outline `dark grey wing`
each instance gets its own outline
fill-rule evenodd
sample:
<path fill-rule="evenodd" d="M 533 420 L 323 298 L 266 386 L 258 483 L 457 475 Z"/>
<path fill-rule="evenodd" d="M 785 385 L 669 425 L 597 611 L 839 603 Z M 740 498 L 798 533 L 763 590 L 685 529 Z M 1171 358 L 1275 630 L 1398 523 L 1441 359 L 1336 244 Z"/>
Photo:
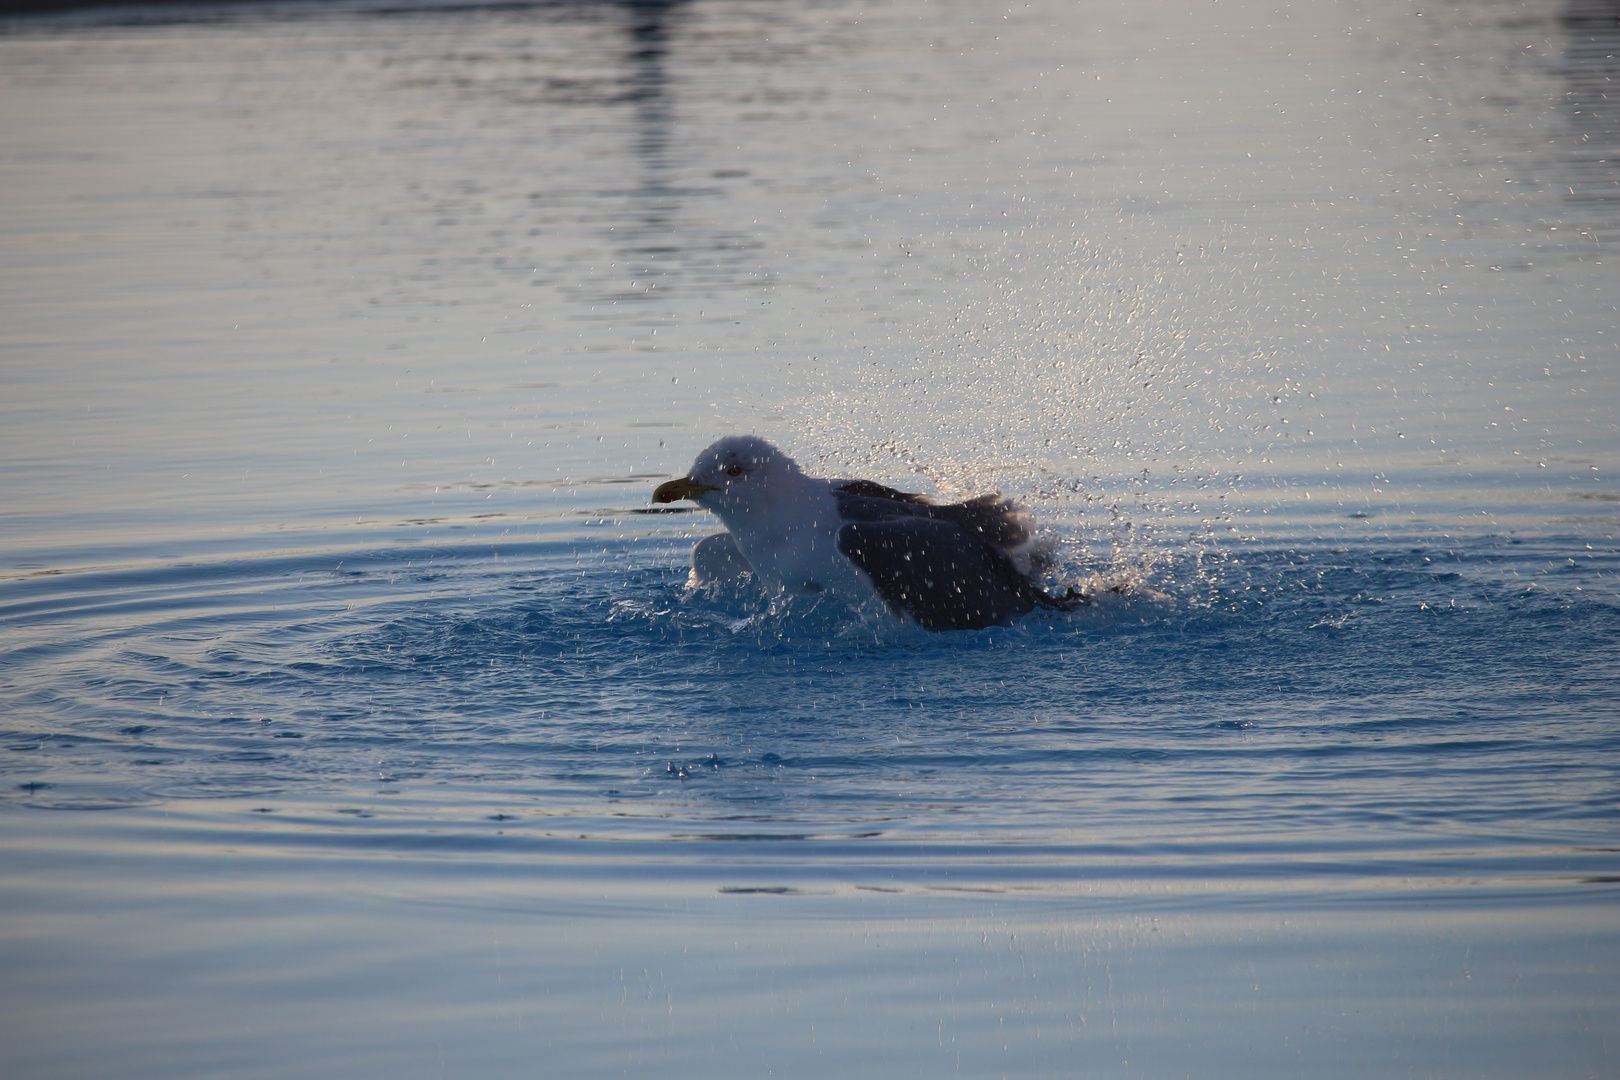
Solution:
<path fill-rule="evenodd" d="M 1030 540 L 1033 533 L 1033 522 L 1028 512 L 998 495 L 989 494 L 961 503 L 941 505 L 926 501 L 926 497 L 894 492 L 900 498 L 870 493 L 870 489 L 891 490 L 865 481 L 849 483 L 838 489 L 838 510 L 842 520 L 854 522 L 875 522 L 900 520 L 931 519 L 951 524 L 1004 551 L 1015 549 Z"/>
<path fill-rule="evenodd" d="M 996 494 L 986 494 L 962 503 L 927 507 L 928 516 L 951 522 L 977 535 L 987 542 L 1005 551 L 1015 548 L 1029 541 L 1033 535 L 1033 519 L 1027 511 Z"/>
<path fill-rule="evenodd" d="M 883 497 L 864 496 L 840 493 L 837 502 L 837 510 L 840 518 L 845 521 L 864 522 L 877 522 L 912 519 L 928 519 L 930 510 L 936 509 L 927 504 L 893 500 Z"/>
<path fill-rule="evenodd" d="M 962 630 L 1009 624 L 1039 605 L 1042 595 L 1005 554 L 970 530 L 951 522 L 923 516 L 903 516 L 884 521 L 859 521 L 843 526 L 837 536 L 838 549 L 871 578 L 879 595 L 894 609 L 909 615 L 928 630 Z"/>
<path fill-rule="evenodd" d="M 840 496 L 849 496 L 882 499 L 900 503 L 919 504 L 927 504 L 932 501 L 927 495 L 905 492 L 866 480 L 851 480 L 842 482 L 835 490 Z"/>

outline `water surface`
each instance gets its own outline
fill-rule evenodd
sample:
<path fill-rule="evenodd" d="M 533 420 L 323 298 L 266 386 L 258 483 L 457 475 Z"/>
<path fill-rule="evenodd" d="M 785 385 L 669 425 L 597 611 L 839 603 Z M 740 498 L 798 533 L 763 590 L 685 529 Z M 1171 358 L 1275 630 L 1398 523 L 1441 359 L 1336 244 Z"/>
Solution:
<path fill-rule="evenodd" d="M 1614 239 L 1620 214 L 1612 5 L 1160 5 L 691 3 L 186 7 L 13 19 L 1 37 L 0 699 L 4 1042 L 20 1076 L 417 1075 L 1600 1076 L 1614 1071 L 1620 660 Z M 728 431 L 759 431 L 817 470 L 952 496 L 994 487 L 1031 505 L 1057 558 L 1049 583 L 1123 586 L 1095 609 L 969 634 L 868 625 L 830 602 L 686 588 L 685 557 L 709 518 L 648 505 L 651 489 Z"/>

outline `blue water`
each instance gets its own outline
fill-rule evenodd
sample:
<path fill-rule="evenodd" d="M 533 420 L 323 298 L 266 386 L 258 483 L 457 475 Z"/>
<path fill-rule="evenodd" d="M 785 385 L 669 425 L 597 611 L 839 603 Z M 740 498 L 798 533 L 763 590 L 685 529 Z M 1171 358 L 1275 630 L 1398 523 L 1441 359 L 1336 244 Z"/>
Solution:
<path fill-rule="evenodd" d="M 295 554 L 27 577 L 7 584 L 9 752 L 13 801 L 40 809 L 138 809 L 178 799 L 229 799 L 236 814 L 343 803 L 388 829 L 422 825 L 486 835 L 646 839 L 809 834 L 880 842 L 1014 843 L 1156 866 L 1155 874 L 1267 873 L 1266 860 L 1344 860 L 1335 873 L 1483 874 L 1602 873 L 1615 806 L 1612 748 L 1620 616 L 1612 596 L 1618 552 L 1555 538 L 1407 538 L 1395 543 L 1214 546 L 1128 579 L 1133 592 L 1072 615 L 1031 617 L 1013 629 L 944 634 L 863 624 L 830 601 L 687 593 L 681 540 L 620 529 L 599 541 L 530 539 Z"/>
<path fill-rule="evenodd" d="M 0 42 L 0 860 L 0 1037 L 12 1076 L 1610 1076 L 1620 1034 L 1620 431 L 1613 243 L 1620 218 L 1619 125 L 1600 91 L 1617 68 L 1602 5 L 1143 7 L 692 3 L 666 5 L 149 7 L 7 21 Z M 720 526 L 700 510 L 651 506 L 651 490 L 728 431 L 759 431 L 817 471 L 954 496 L 996 488 L 1030 506 L 1054 558 L 1046 585 L 1106 590 L 1093 608 L 943 635 L 863 619 L 829 599 L 687 585 L 690 546 Z"/>

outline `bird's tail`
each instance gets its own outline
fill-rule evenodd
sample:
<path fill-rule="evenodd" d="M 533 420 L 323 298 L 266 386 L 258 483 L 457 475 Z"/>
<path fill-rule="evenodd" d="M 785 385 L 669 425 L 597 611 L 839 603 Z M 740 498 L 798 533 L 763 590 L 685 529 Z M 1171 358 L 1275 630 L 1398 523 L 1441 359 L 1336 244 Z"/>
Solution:
<path fill-rule="evenodd" d="M 1084 593 L 1072 586 L 1063 594 L 1055 596 L 1038 589 L 1034 590 L 1034 597 L 1036 605 L 1044 609 L 1066 612 L 1093 605 L 1096 601 L 1095 594 Z M 1127 585 L 1119 584 L 1102 591 L 1120 594 L 1126 592 Z"/>
<path fill-rule="evenodd" d="M 1071 586 L 1062 596 L 1055 596 L 1038 589 L 1034 590 L 1034 598 L 1037 606 L 1048 610 L 1063 611 L 1072 611 L 1090 605 L 1092 601 L 1091 597 Z"/>

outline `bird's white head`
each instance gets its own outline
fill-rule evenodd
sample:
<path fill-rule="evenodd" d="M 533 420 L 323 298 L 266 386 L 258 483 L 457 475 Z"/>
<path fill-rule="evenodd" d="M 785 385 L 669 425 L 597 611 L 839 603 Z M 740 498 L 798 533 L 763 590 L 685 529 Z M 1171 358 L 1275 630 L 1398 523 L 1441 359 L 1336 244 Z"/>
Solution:
<path fill-rule="evenodd" d="M 724 437 L 700 453 L 687 476 L 661 485 L 654 493 L 654 502 L 667 503 L 682 499 L 692 499 L 713 510 L 746 512 L 752 507 L 769 501 L 801 474 L 796 463 L 768 442 L 756 436 L 741 435 Z"/>

